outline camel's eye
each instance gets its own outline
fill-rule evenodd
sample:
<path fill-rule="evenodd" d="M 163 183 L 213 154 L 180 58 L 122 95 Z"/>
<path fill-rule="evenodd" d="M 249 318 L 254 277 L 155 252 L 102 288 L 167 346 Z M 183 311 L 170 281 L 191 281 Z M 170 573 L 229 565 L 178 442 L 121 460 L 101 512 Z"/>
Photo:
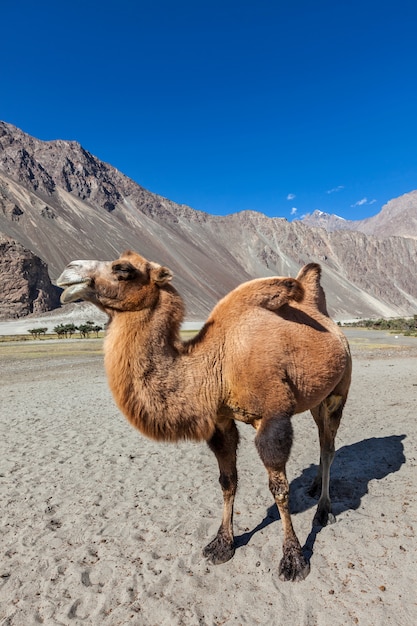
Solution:
<path fill-rule="evenodd" d="M 131 280 L 137 276 L 137 271 L 135 267 L 129 263 L 125 262 L 120 262 L 114 264 L 112 268 L 113 273 L 117 276 L 118 280 Z"/>

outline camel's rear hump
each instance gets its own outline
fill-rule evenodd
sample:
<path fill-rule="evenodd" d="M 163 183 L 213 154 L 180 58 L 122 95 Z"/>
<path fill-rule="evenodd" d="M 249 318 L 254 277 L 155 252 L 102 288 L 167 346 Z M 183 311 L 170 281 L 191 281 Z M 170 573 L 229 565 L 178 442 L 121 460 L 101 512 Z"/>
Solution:
<path fill-rule="evenodd" d="M 297 280 L 303 285 L 305 291 L 304 302 L 312 305 L 325 315 L 328 316 L 325 294 L 320 282 L 321 274 L 321 266 L 316 263 L 310 263 L 302 267 L 297 276 Z"/>

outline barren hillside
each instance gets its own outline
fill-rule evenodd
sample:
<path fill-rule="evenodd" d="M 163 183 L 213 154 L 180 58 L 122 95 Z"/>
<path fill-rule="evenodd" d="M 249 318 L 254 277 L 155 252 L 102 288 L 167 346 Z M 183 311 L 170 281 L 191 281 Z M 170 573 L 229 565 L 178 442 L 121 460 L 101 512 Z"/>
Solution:
<path fill-rule="evenodd" d="M 331 232 L 299 222 L 290 223 L 280 218 L 269 218 L 257 212 L 243 212 L 222 217 L 209 215 L 172 202 L 146 190 L 108 164 L 102 162 L 82 148 L 78 143 L 59 140 L 44 142 L 29 136 L 13 126 L 0 122 L 0 231 L 21 244 L 47 263 L 52 280 L 56 279 L 65 264 L 75 258 L 113 259 L 124 249 L 133 248 L 148 258 L 169 266 L 175 273 L 175 284 L 186 300 L 188 319 L 204 319 L 216 300 L 240 282 L 256 277 L 276 274 L 287 275 L 296 273 L 302 264 L 312 261 L 321 263 L 330 312 L 339 319 L 376 315 L 392 316 L 414 314 L 417 309 L 417 289 L 416 276 L 417 240 L 403 237 L 376 237 L 349 230 Z"/>

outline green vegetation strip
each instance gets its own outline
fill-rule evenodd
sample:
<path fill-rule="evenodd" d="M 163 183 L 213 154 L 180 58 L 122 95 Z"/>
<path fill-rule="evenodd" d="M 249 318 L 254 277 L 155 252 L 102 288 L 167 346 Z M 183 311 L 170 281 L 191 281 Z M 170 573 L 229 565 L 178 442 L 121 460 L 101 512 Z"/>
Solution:
<path fill-rule="evenodd" d="M 388 331 L 391 333 L 399 333 L 405 336 L 417 336 L 417 315 L 415 315 L 411 318 L 401 318 L 383 319 L 385 318 L 359 320 L 354 322 L 346 323 L 343 326 L 377 330 L 383 330 Z"/>

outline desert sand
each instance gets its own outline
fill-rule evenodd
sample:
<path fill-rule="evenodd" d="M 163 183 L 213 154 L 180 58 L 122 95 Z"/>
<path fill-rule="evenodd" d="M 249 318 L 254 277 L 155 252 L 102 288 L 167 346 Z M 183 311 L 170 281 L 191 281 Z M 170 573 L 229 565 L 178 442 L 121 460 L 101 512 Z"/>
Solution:
<path fill-rule="evenodd" d="M 158 444 L 145 439 L 127 423 L 117 409 L 107 388 L 99 340 L 33 341 L 17 344 L 0 344 L 0 493 L 1 511 L 0 558 L 0 622 L 1 626 L 60 625 L 228 626 L 250 625 L 336 626 L 349 624 L 414 626 L 417 622 L 416 466 L 417 462 L 417 340 L 350 330 L 355 369 L 351 391 L 337 439 L 337 452 L 331 475 L 331 492 L 336 523 L 320 530 L 311 528 L 316 501 L 306 494 L 315 473 L 319 450 L 315 424 L 308 412 L 294 417 L 295 440 L 288 468 L 294 527 L 310 560 L 311 574 L 301 583 L 280 582 L 277 573 L 281 552 L 281 525 L 268 488 L 266 473 L 253 446 L 254 433 L 249 426 L 240 426 L 239 483 L 235 514 L 236 554 L 227 564 L 212 566 L 202 557 L 202 549 L 214 536 L 220 522 L 222 501 L 215 458 L 204 443 Z"/>

